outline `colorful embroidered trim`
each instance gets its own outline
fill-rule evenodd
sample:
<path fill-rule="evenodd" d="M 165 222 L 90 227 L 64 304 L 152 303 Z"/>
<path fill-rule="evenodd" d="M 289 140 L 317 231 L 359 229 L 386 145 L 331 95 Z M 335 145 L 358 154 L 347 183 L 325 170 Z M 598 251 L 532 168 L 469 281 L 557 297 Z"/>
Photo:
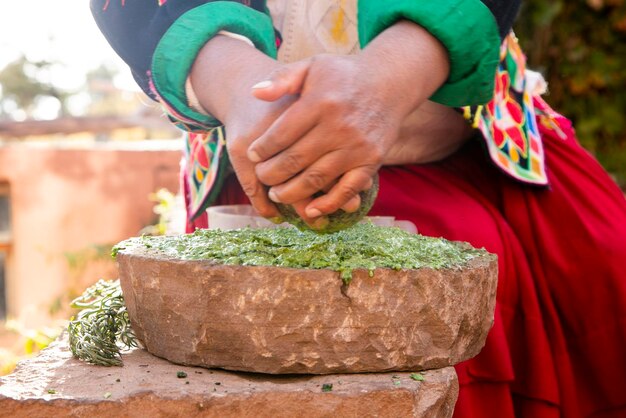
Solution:
<path fill-rule="evenodd" d="M 193 220 L 201 214 L 217 197 L 224 179 L 230 171 L 230 166 L 225 148 L 226 144 L 224 130 L 221 126 L 202 133 L 188 133 L 187 138 L 184 159 L 182 165 L 182 175 L 187 195 L 187 212 L 189 219 Z"/>
<path fill-rule="evenodd" d="M 483 133 L 489 154 L 494 163 L 506 173 L 519 181 L 539 185 L 548 185 L 548 180 L 545 165 L 545 159 L 541 136 L 537 124 L 537 115 L 543 124 L 558 132 L 560 124 L 556 122 L 556 113 L 542 100 L 535 90 L 535 83 L 530 83 L 526 66 L 526 59 L 514 34 L 512 32 L 503 42 L 500 55 L 500 63 L 497 70 L 494 97 L 486 106 L 464 107 L 464 116 Z M 541 103 L 541 114 L 537 112 L 536 103 Z"/>

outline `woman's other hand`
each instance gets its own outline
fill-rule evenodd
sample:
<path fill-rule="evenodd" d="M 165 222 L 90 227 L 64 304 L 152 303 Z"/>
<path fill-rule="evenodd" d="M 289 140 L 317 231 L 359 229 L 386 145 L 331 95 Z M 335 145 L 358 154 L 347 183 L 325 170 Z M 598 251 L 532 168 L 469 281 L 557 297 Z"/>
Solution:
<path fill-rule="evenodd" d="M 300 206 L 299 212 L 307 218 L 312 219 L 331 213 L 355 200 L 358 193 L 371 187 L 373 177 L 398 139 L 403 120 L 429 98 L 446 80 L 449 68 L 446 51 L 438 41 L 422 28 L 412 23 L 403 21 L 386 30 L 357 56 L 337 56 L 325 55 L 281 67 L 253 89 L 255 97 L 268 102 L 280 100 L 286 95 L 300 94 L 300 98 L 283 113 L 248 149 L 248 158 L 257 163 L 256 173 L 259 180 L 270 187 L 269 196 L 273 201 Z M 311 200 L 314 193 L 330 188 L 327 194 Z M 308 202 L 304 208 L 297 202 Z"/>

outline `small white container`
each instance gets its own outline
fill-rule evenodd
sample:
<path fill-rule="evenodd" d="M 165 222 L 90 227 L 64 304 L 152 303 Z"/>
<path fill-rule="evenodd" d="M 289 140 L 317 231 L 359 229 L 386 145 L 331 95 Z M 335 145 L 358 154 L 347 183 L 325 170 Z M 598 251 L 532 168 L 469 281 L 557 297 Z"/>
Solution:
<path fill-rule="evenodd" d="M 222 206 L 214 206 L 207 209 L 209 229 L 216 229 L 227 230 L 238 229 L 247 227 L 254 228 L 275 228 L 277 225 L 260 216 L 251 205 L 224 205 Z M 290 225 L 285 223 L 280 226 L 285 226 Z"/>
<path fill-rule="evenodd" d="M 214 206 L 207 209 L 209 229 L 216 229 L 227 230 L 238 229 L 247 227 L 254 228 L 264 228 L 291 227 L 292 225 L 285 223 L 277 225 L 260 216 L 251 205 L 225 205 L 221 206 Z M 387 227 L 391 227 L 395 226 L 415 234 L 418 231 L 413 223 L 409 221 L 396 221 L 394 217 L 390 216 L 371 216 L 364 219 L 370 221 L 375 225 Z"/>

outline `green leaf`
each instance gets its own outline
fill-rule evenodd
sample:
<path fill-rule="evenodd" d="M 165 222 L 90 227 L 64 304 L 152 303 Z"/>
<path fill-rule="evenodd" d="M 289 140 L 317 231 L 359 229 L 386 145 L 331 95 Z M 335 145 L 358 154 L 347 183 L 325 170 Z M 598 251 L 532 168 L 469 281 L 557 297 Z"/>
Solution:
<path fill-rule="evenodd" d="M 424 376 L 420 373 L 411 373 L 410 376 L 411 379 L 417 381 L 423 381 L 425 380 Z"/>

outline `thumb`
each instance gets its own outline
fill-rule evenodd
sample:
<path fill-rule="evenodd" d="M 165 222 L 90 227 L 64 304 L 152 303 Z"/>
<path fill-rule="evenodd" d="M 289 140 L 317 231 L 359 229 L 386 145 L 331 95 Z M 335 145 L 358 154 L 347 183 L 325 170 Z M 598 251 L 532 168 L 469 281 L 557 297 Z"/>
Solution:
<path fill-rule="evenodd" d="M 310 60 L 304 60 L 293 63 L 284 65 L 273 71 L 267 79 L 256 84 L 252 88 L 252 92 L 253 96 L 260 100 L 273 102 L 286 95 L 300 94 L 307 76 L 310 65 Z"/>

